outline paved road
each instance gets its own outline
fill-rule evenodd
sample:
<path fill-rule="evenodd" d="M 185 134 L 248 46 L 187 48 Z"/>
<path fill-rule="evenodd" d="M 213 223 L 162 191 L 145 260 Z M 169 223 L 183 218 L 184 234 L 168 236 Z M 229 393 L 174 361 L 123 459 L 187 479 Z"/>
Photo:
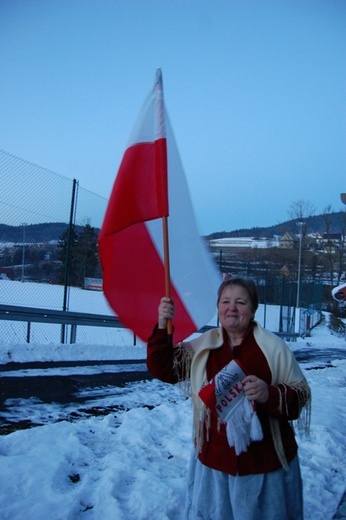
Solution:
<path fill-rule="evenodd" d="M 57 402 L 61 403 L 76 402 L 81 402 L 82 398 L 76 396 L 85 388 L 116 386 L 123 386 L 128 383 L 152 378 L 144 366 L 144 361 L 131 361 L 126 362 L 110 361 L 92 363 L 88 362 L 78 363 L 71 362 L 55 363 L 31 363 L 19 364 L 11 363 L 0 367 L 0 412 L 6 399 L 12 399 L 36 397 L 43 402 Z M 92 374 L 72 374 L 67 369 L 65 375 L 53 375 L 48 372 L 60 369 L 66 369 L 74 367 L 80 367 L 88 372 L 87 367 L 105 367 L 105 371 Z M 16 375 L 10 376 L 9 372 L 18 372 L 19 370 L 22 376 Z M 37 375 L 37 371 L 45 371 L 48 375 Z M 36 375 L 28 375 L 34 371 Z M 133 366 L 138 364 L 138 370 Z M 130 369 L 126 368 L 127 364 Z"/>
<path fill-rule="evenodd" d="M 338 359 L 346 359 L 346 341 L 345 343 L 345 349 L 341 350 L 341 349 L 324 348 L 318 349 L 320 348 L 310 347 L 309 349 L 305 348 L 297 350 L 294 353 L 297 360 L 304 368 L 304 364 L 308 363 L 314 365 L 310 369 L 326 368 L 333 365 L 333 360 Z"/>
<path fill-rule="evenodd" d="M 105 414 L 115 410 L 117 405 L 111 406 L 106 400 L 97 407 L 93 405 L 100 396 L 114 392 L 116 388 L 140 381 L 152 379 L 146 368 L 144 359 L 124 361 L 29 363 L 10 363 L 6 365 L 0 365 L 0 434 L 8 433 L 19 428 L 26 428 L 36 425 L 35 421 L 25 414 L 21 417 L 21 410 L 25 411 L 32 399 L 46 407 L 43 413 L 49 419 L 48 406 L 55 404 L 69 409 L 72 416 L 77 416 L 86 402 L 90 413 Z M 333 366 L 333 359 L 346 358 L 346 350 L 318 349 L 310 347 L 295 351 L 295 355 L 300 364 L 308 370 L 315 370 Z M 14 414 L 13 407 L 17 407 L 18 412 Z"/>
<path fill-rule="evenodd" d="M 57 402 L 62 403 L 81 402 L 82 398 L 78 396 L 84 388 L 123 386 L 128 383 L 152 378 L 146 369 L 144 360 L 127 360 L 123 361 L 76 362 L 42 363 L 11 363 L 4 365 L 0 365 L 0 414 L 3 409 L 4 403 L 7 399 L 14 399 L 35 397 L 44 402 Z M 304 348 L 295 352 L 296 359 L 303 365 L 309 362 L 309 370 L 326 368 L 332 366 L 334 358 L 346 358 L 346 350 L 320 349 L 312 348 L 308 350 Z M 80 367 L 80 373 L 68 372 L 71 367 Z M 95 373 L 90 373 L 90 367 L 99 367 L 99 371 Z M 60 373 L 56 373 L 56 369 L 61 369 Z"/>
<path fill-rule="evenodd" d="M 7 434 L 19 429 L 24 429 L 58 420 L 63 417 L 69 420 L 77 420 L 89 415 L 104 415 L 124 408 L 124 406 L 118 406 L 115 398 L 111 404 L 109 399 L 102 402 L 102 396 L 117 388 L 124 387 L 129 384 L 152 379 L 146 368 L 144 361 L 87 362 L 75 363 L 71 362 L 53 363 L 42 363 L 10 364 L 0 367 L 0 434 Z M 34 409 L 36 416 L 31 418 L 30 412 Z"/>
<path fill-rule="evenodd" d="M 75 402 L 80 402 L 81 398 L 76 396 L 85 388 L 119 386 L 123 386 L 128 383 L 152 378 L 146 369 L 144 360 L 119 361 L 32 363 L 11 363 L 4 365 L 0 365 L 0 413 L 5 399 L 12 399 L 36 397 L 43 402 L 58 402 L 62 403 Z M 296 359 L 303 365 L 309 363 L 309 370 L 326 368 L 333 365 L 333 359 L 346 358 L 346 350 L 320 349 L 313 348 L 305 349 L 295 351 Z M 80 366 L 80 374 L 71 372 L 67 369 Z M 89 367 L 100 367 L 98 373 L 90 373 Z M 56 374 L 56 369 L 61 369 L 60 373 Z"/>

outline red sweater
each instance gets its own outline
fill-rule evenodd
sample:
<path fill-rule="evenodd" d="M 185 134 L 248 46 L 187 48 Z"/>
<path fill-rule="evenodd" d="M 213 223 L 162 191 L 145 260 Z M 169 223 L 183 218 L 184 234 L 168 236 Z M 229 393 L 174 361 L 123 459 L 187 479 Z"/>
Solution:
<path fill-rule="evenodd" d="M 254 339 L 252 326 L 240 345 L 230 349 L 224 333 L 224 341 L 221 347 L 210 351 L 207 363 L 207 377 L 209 381 L 227 364 L 233 359 L 237 359 L 248 375 L 255 375 L 263 380 L 268 384 L 269 398 L 265 404 L 256 403 L 258 416 L 262 426 L 263 434 L 263 440 L 250 443 L 247 451 L 236 456 L 234 448 L 229 446 L 226 435 L 225 425 L 219 424 L 216 416 L 212 413 L 208 440 L 205 440 L 201 451 L 198 456 L 203 465 L 234 475 L 244 475 L 270 472 L 279 469 L 281 465 L 275 450 L 270 429 L 269 416 L 279 419 L 282 439 L 287 461 L 290 462 L 295 456 L 297 452 L 297 446 L 289 420 L 297 419 L 299 412 L 299 404 L 296 392 L 285 385 L 271 386 L 271 371 L 264 355 Z M 183 374 L 177 374 L 176 369 L 173 369 L 173 347 L 168 345 L 166 330 L 155 328 L 152 335 L 149 339 L 147 353 L 147 366 L 150 373 L 155 377 L 165 382 L 176 383 L 183 378 Z M 280 393 L 285 394 L 285 414 L 279 412 Z"/>

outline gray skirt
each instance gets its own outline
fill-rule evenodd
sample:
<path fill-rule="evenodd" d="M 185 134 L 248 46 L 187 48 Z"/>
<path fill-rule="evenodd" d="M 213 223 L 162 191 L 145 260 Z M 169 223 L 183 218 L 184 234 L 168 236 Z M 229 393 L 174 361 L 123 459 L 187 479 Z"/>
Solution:
<path fill-rule="evenodd" d="M 205 466 L 193 454 L 190 464 L 188 476 L 188 483 L 184 516 L 184 520 L 303 520 L 302 482 L 298 456 L 290 463 L 288 470 L 280 469 L 269 473 L 241 476 L 232 476 Z"/>

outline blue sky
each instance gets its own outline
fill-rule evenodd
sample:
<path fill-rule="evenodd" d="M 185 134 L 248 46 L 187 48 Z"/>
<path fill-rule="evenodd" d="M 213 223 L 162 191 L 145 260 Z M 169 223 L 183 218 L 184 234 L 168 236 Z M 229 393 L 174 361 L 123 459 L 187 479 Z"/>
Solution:
<path fill-rule="evenodd" d="M 335 211 L 344 208 L 339 195 L 346 190 L 346 1 L 339 0 L 0 0 L 0 149 L 67 177 L 78 179 L 82 187 L 108 198 L 130 133 L 143 101 L 152 86 L 157 68 L 162 68 L 166 104 L 184 167 L 198 225 L 201 233 L 271 225 L 287 220 L 289 206 L 293 201 L 304 200 L 314 205 L 318 214 L 330 203 Z"/>

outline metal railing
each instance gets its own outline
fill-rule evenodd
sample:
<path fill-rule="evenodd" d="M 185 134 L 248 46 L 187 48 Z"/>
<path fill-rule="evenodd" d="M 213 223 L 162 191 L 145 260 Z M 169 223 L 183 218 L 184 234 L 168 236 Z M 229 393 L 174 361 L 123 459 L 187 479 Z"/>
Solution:
<path fill-rule="evenodd" d="M 125 328 L 117 317 L 113 316 L 66 311 L 38 308 L 25 307 L 6 305 L 0 304 L 0 320 L 27 322 L 26 342 L 30 344 L 31 326 L 31 322 L 55 324 L 61 325 L 61 343 L 65 343 L 66 325 L 71 326 L 70 337 L 70 343 L 76 343 L 77 331 L 77 326 L 87 326 Z M 137 342 L 134 336 L 134 344 Z"/>
<path fill-rule="evenodd" d="M 26 342 L 30 344 L 31 328 L 31 323 L 41 323 L 61 325 L 61 343 L 65 343 L 66 339 L 66 326 L 71 326 L 69 341 L 70 344 L 76 343 L 77 333 L 77 326 L 84 326 L 122 328 L 126 328 L 116 316 L 95 314 L 67 311 L 7 305 L 0 304 L 0 320 L 23 322 L 27 322 Z M 276 332 L 274 333 L 287 341 L 296 341 L 299 336 L 299 333 Z M 210 329 L 215 328 L 215 325 L 206 325 L 197 331 L 202 333 Z M 133 344 L 136 345 L 136 337 L 134 334 L 133 339 Z"/>

